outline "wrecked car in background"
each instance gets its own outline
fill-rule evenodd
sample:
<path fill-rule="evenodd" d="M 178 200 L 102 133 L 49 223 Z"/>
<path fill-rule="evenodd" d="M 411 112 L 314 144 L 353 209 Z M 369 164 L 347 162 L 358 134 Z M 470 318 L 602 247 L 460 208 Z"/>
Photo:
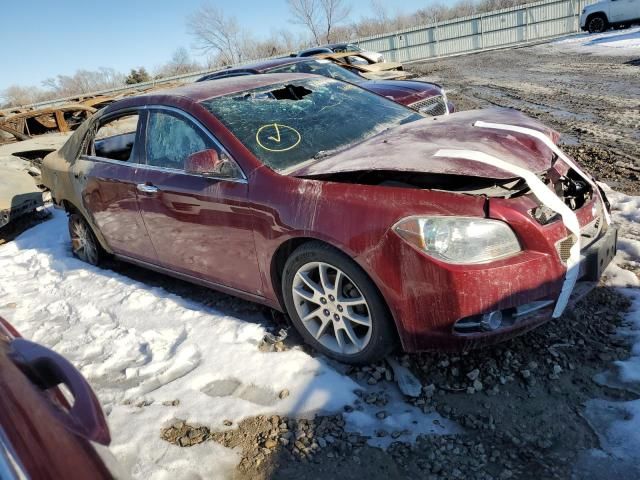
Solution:
<path fill-rule="evenodd" d="M 316 55 L 320 53 L 354 53 L 366 59 L 368 64 L 373 63 L 381 63 L 386 61 L 383 55 L 377 52 L 369 51 L 365 51 L 355 44 L 342 42 L 343 43 L 338 43 L 323 45 L 319 47 L 312 48 L 301 51 L 296 55 L 299 57 L 307 57 Z"/>
<path fill-rule="evenodd" d="M 92 115 L 97 109 L 89 106 L 77 104 L 56 107 L 24 111 L 0 117 L 0 143 L 6 143 L 12 141 L 21 141 L 26 140 L 35 135 L 39 135 L 52 132 L 66 132 L 74 130 L 84 121 Z"/>
<path fill-rule="evenodd" d="M 344 68 L 330 60 L 302 58 L 279 58 L 222 70 L 208 74 L 197 80 L 198 82 L 245 75 L 275 73 L 303 73 L 320 75 L 354 84 L 407 106 L 424 114 L 433 116 L 451 113 L 455 111 L 454 105 L 448 101 L 445 91 L 440 85 L 421 81 L 399 80 L 369 80 L 359 74 Z"/>
<path fill-rule="evenodd" d="M 306 342 L 324 354 L 348 363 L 367 363 L 384 357 L 399 342 L 405 350 L 466 349 L 506 339 L 561 315 L 569 303 L 596 282 L 616 251 L 616 229 L 610 222 L 607 200 L 592 178 L 557 147 L 558 133 L 511 109 L 474 111 L 427 118 L 408 108 L 353 85 L 318 76 L 299 74 L 270 74 L 222 79 L 126 99 L 108 106 L 83 125 L 59 151 L 44 158 L 43 181 L 68 213 L 73 252 L 80 258 L 97 265 L 103 253 L 285 311 Z"/>

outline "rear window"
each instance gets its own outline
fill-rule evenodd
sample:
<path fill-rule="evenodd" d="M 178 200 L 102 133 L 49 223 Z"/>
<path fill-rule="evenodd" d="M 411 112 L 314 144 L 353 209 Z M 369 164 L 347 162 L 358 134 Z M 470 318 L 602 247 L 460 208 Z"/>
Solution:
<path fill-rule="evenodd" d="M 315 77 L 286 84 L 277 84 L 206 100 L 201 104 L 218 118 L 254 155 L 272 169 L 283 172 L 308 162 L 331 155 L 395 126 L 424 118 L 410 109 L 353 85 L 329 79 Z"/>

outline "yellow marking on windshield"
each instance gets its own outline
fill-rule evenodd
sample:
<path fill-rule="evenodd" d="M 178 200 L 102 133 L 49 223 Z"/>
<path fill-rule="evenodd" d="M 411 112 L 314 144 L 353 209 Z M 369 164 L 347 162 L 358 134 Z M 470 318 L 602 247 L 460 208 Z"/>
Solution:
<path fill-rule="evenodd" d="M 256 141 L 259 146 L 267 151 L 276 152 L 284 152 L 295 148 L 301 141 L 301 134 L 295 128 L 281 124 L 274 123 L 261 126 L 256 133 Z"/>

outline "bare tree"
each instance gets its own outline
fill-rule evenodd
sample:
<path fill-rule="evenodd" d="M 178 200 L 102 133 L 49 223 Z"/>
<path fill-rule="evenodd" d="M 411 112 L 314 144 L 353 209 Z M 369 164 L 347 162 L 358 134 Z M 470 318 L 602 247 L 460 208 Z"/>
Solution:
<path fill-rule="evenodd" d="M 188 73 L 202 69 L 202 66 L 192 60 L 186 48 L 180 46 L 172 55 L 170 61 L 158 69 L 157 68 L 156 77 L 166 77 Z"/>
<path fill-rule="evenodd" d="M 65 75 L 59 75 L 54 78 L 50 78 L 42 82 L 44 86 L 48 88 L 58 96 L 69 96 L 122 86 L 125 82 L 126 76 L 112 68 L 101 67 L 97 71 L 93 71 L 81 69 L 71 76 Z"/>
<path fill-rule="evenodd" d="M 195 38 L 199 49 L 206 53 L 212 54 L 224 63 L 228 65 L 243 61 L 242 47 L 247 36 L 243 31 L 234 17 L 225 17 L 222 10 L 212 5 L 203 5 L 188 17 L 187 24 L 189 31 Z"/>
<path fill-rule="evenodd" d="M 321 9 L 324 15 L 325 27 L 325 39 L 328 44 L 333 40 L 332 35 L 333 30 L 336 24 L 343 22 L 350 14 L 350 6 L 346 4 L 344 0 L 319 0 Z"/>
<path fill-rule="evenodd" d="M 312 35 L 316 45 L 321 43 L 321 29 L 320 25 L 321 19 L 321 9 L 319 4 L 319 0 L 286 0 L 293 18 L 293 22 L 305 26 Z"/>
<path fill-rule="evenodd" d="M 15 85 L 13 85 L 0 92 L 0 98 L 3 98 L 2 108 L 7 107 L 26 105 L 49 99 L 51 96 L 51 92 L 47 92 L 36 87 L 26 87 Z"/>

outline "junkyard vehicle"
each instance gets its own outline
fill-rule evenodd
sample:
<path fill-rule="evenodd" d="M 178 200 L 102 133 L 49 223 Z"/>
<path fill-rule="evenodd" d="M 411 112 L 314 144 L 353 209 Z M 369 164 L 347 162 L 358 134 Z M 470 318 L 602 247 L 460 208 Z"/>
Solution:
<path fill-rule="evenodd" d="M 0 478 L 7 480 L 29 479 L 36 480 L 71 478 L 101 479 L 122 478 L 122 471 L 107 448 L 110 441 L 110 434 L 99 403 L 91 389 L 79 372 L 64 358 L 41 345 L 22 339 L 9 323 L 0 317 Z M 58 388 L 59 384 L 64 384 L 73 397 L 73 406 Z"/>
<path fill-rule="evenodd" d="M 592 33 L 599 33 L 604 31 L 611 27 L 627 27 L 633 23 L 640 22 L 640 0 L 604 0 L 593 4 L 585 6 L 580 16 L 580 25 L 582 30 Z"/>
<path fill-rule="evenodd" d="M 379 63 L 373 62 L 359 54 L 351 53 L 319 53 L 313 57 L 320 59 L 330 60 L 369 79 L 405 79 L 410 75 L 404 69 L 403 64 L 396 62 L 389 62 Z"/>
<path fill-rule="evenodd" d="M 320 53 L 356 53 L 360 57 L 364 57 L 371 63 L 378 63 L 385 62 L 385 59 L 383 55 L 377 52 L 365 51 L 355 44 L 342 42 L 344 43 L 339 43 L 329 44 L 301 51 L 296 55 L 300 57 L 307 57 L 316 55 Z"/>
<path fill-rule="evenodd" d="M 68 213 L 73 252 L 94 265 L 107 252 L 127 261 L 286 311 L 305 340 L 318 350 L 345 363 L 369 362 L 384 357 L 399 339 L 404 350 L 467 349 L 512 337 L 561 314 L 574 296 L 593 284 L 616 252 L 616 228 L 610 224 L 606 199 L 593 180 L 556 146 L 558 133 L 513 110 L 482 110 L 430 118 L 357 86 L 320 76 L 300 74 L 273 74 L 232 77 L 126 99 L 108 106 L 79 128 L 61 150 L 44 158 L 43 181 Z"/>
<path fill-rule="evenodd" d="M 428 115 L 441 115 L 455 112 L 455 106 L 447 100 L 445 90 L 439 85 L 420 81 L 398 80 L 369 80 L 328 60 L 304 58 L 280 58 L 223 70 L 209 74 L 197 80 L 198 82 L 243 75 L 274 73 L 302 73 L 315 74 L 351 83 L 388 98 Z"/>
<path fill-rule="evenodd" d="M 75 129 L 81 123 L 97 110 L 96 109 L 82 104 L 73 104 L 64 106 L 25 111 L 1 117 L 0 118 L 0 143 L 17 140 L 28 140 L 31 136 L 51 132 L 67 132 Z"/>

